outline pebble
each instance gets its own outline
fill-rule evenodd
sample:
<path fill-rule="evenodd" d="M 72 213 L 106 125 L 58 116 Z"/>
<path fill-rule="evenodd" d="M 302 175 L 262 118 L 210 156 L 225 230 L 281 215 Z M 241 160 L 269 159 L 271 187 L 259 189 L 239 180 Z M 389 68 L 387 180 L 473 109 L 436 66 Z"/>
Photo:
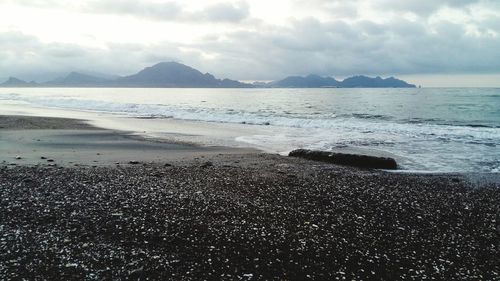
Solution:
<path fill-rule="evenodd" d="M 169 167 L 151 164 L 115 167 L 77 167 L 54 169 L 18 166 L 0 169 L 0 271 L 7 279 L 84 279 L 200 280 L 204 279 L 245 280 L 374 280 L 410 279 L 463 280 L 498 280 L 500 276 L 498 237 L 495 230 L 499 230 L 500 184 L 477 188 L 441 176 L 429 175 L 404 175 L 352 169 L 294 159 L 260 156 L 243 158 L 220 156 L 221 160 L 206 157 L 212 164 L 209 169 L 195 162 Z M 231 167 L 223 163 L 242 162 Z"/>
<path fill-rule="evenodd" d="M 204 163 L 199 167 L 205 168 L 213 166 L 213 163 L 210 161 L 208 161 Z"/>

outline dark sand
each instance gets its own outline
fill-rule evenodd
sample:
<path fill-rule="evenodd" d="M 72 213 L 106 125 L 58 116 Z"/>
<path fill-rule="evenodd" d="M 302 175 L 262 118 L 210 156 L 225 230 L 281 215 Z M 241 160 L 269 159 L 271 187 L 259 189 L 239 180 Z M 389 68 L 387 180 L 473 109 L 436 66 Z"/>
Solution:
<path fill-rule="evenodd" d="M 500 184 L 494 181 L 477 187 L 460 175 L 425 175 L 397 174 L 349 168 L 303 160 L 258 153 L 205 153 L 199 150 L 189 157 L 171 158 L 168 165 L 160 161 L 151 164 L 53 167 L 45 163 L 36 166 L 0 164 L 0 279 L 128 279 L 195 280 L 284 280 L 387 279 L 500 280 Z M 103 131 L 114 136 L 124 134 Z M 109 154 L 103 147 L 103 159 Z"/>

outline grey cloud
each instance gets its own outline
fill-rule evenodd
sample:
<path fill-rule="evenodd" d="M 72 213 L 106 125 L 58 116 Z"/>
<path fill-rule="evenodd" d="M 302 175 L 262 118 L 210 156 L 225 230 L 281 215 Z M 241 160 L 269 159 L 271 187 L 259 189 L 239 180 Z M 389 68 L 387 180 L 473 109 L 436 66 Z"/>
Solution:
<path fill-rule="evenodd" d="M 321 21 L 313 17 L 297 20 L 289 20 L 288 25 L 277 26 L 256 20 L 247 19 L 234 32 L 208 34 L 198 39 L 196 43 L 184 45 L 173 42 L 163 42 L 151 44 L 108 44 L 106 48 L 88 48 L 75 45 L 42 43 L 37 38 L 19 33 L 0 33 L 0 77 L 26 73 L 34 69 L 40 73 L 66 72 L 79 69 L 116 74 L 130 74 L 145 66 L 161 61 L 170 60 L 179 61 L 221 77 L 240 79 L 276 79 L 288 75 L 313 73 L 323 75 L 345 76 L 355 74 L 381 75 L 459 73 L 498 73 L 500 69 L 500 45 L 499 22 L 500 6 L 490 1 L 437 1 L 429 6 L 419 8 L 417 1 L 409 0 L 416 6 L 408 5 L 404 9 L 425 14 L 431 13 L 446 5 L 464 8 L 480 4 L 489 9 L 490 15 L 470 19 L 465 23 L 455 23 L 440 19 L 412 21 L 396 14 L 383 23 L 370 21 L 365 19 L 334 17 L 328 21 Z M 135 10 L 132 6 L 114 7 L 114 13 L 153 18 L 165 18 L 168 13 L 177 20 L 183 20 L 214 21 L 240 21 L 249 17 L 249 8 L 246 2 L 232 2 L 232 4 L 220 4 L 197 11 L 187 13 L 181 8 L 149 10 Z M 465 32 L 471 25 L 476 26 L 480 32 L 478 36 Z M 392 0 L 384 0 L 388 10 Z M 207 58 L 206 53 L 216 56 Z M 401 8 L 394 6 L 392 12 Z M 319 3 L 325 0 L 310 0 Z M 251 23 L 251 28 L 245 28 Z"/>
<path fill-rule="evenodd" d="M 380 0 L 382 1 L 373 2 L 372 5 L 377 8 L 383 10 L 403 12 L 411 12 L 418 15 L 423 16 L 428 16 L 432 14 L 440 9 L 444 7 L 463 8 L 471 5 L 476 4 L 481 2 L 481 0 L 434 0 L 430 1 L 414 0 L 408 0 L 404 1 L 396 0 Z"/>
<path fill-rule="evenodd" d="M 247 18 L 250 14 L 249 5 L 245 1 L 241 1 L 237 3 L 220 3 L 212 5 L 207 7 L 201 11 L 188 16 L 189 17 L 195 19 L 204 19 L 209 21 L 234 22 L 239 22 Z"/>
<path fill-rule="evenodd" d="M 385 28 L 380 24 L 375 23 L 367 20 L 363 20 L 356 22 L 355 25 L 362 33 L 370 36 L 374 36 L 382 34 L 385 32 Z"/>
<path fill-rule="evenodd" d="M 499 1 L 493 0 L 403 0 L 379 0 L 375 1 L 369 0 L 352 0 L 348 1 L 342 0 L 310 0 L 306 2 L 299 0 L 294 0 L 297 6 L 301 6 L 305 5 L 310 6 L 317 6 L 329 12 L 333 18 L 346 17 L 351 18 L 355 18 L 358 13 L 357 11 L 357 7 L 362 4 L 368 5 L 377 10 L 383 12 L 394 12 L 398 13 L 403 12 L 410 12 L 420 16 L 427 17 L 444 7 L 449 7 L 462 9 L 477 4 L 485 5 L 494 3 Z"/>
<path fill-rule="evenodd" d="M 239 22 L 247 18 L 250 14 L 249 6 L 245 1 L 233 2 L 222 2 L 208 6 L 196 11 L 189 11 L 182 5 L 175 2 L 155 2 L 148 0 L 109 0 L 105 1 L 93 1 L 87 4 L 85 9 L 90 12 L 125 15 L 156 20 L 167 21 L 176 21 L 195 22 L 199 21 L 216 22 Z"/>
<path fill-rule="evenodd" d="M 208 39 L 200 43 L 199 47 L 220 54 L 227 61 L 223 63 L 213 62 L 210 69 L 217 69 L 236 78 L 273 79 L 292 74 L 304 74 L 311 73 L 342 76 L 356 74 L 378 74 L 383 75 L 404 74 L 445 73 L 496 73 L 500 68 L 500 53 L 496 50 L 500 42 L 499 37 L 477 37 L 465 35 L 464 26 L 444 21 L 440 22 L 432 29 L 422 23 L 399 19 L 394 20 L 382 25 L 365 21 L 350 25 L 341 21 L 323 23 L 309 19 L 304 21 L 296 21 L 290 28 L 262 27 L 268 32 L 239 32 L 226 35 L 225 39 L 212 40 Z M 250 65 L 242 70 L 243 65 Z"/>
<path fill-rule="evenodd" d="M 310 0 L 306 1 L 300 0 L 293 0 L 295 7 L 296 5 L 299 9 L 304 6 L 309 8 L 318 9 L 318 7 L 321 11 L 326 12 L 335 18 L 355 18 L 358 14 L 358 6 L 359 0 L 353 0 L 349 1 L 341 0 Z"/>
<path fill-rule="evenodd" d="M 183 61 L 189 64 L 200 65 L 201 52 L 191 51 L 187 52 L 180 50 L 182 46 L 167 42 L 155 44 L 122 44 L 112 43 L 103 48 L 94 48 L 84 47 L 72 44 L 54 43 L 45 43 L 32 36 L 16 32 L 0 33 L 0 77 L 4 79 L 10 76 L 15 76 L 19 78 L 28 80 L 45 81 L 66 74 L 71 71 L 82 71 L 124 75 L 131 74 L 146 66 L 165 60 L 172 60 Z"/>
<path fill-rule="evenodd" d="M 69 59 L 70 58 L 77 58 L 82 56 L 85 55 L 85 50 L 81 46 L 68 44 L 52 43 L 47 45 L 45 52 L 48 55 L 55 58 Z"/>
<path fill-rule="evenodd" d="M 153 2 L 141 0 L 109 0 L 105 1 L 94 1 L 87 4 L 87 11 L 94 12 L 131 15 L 162 20 L 171 20 L 177 18 L 182 12 L 180 5 L 174 2 Z"/>

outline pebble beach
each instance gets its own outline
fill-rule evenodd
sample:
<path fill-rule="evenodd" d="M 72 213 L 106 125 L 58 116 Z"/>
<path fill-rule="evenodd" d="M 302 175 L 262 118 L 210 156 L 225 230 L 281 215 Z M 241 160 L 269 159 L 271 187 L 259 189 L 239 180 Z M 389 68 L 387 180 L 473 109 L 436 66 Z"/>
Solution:
<path fill-rule="evenodd" d="M 117 163 L 102 160 L 97 164 L 86 163 L 75 166 L 77 160 L 47 163 L 44 158 L 37 163 L 10 160 L 0 164 L 0 277 L 5 280 L 28 279 L 56 279 L 225 280 L 400 280 L 500 280 L 500 183 L 494 181 L 479 185 L 460 174 L 405 174 L 354 168 L 250 151 L 206 151 L 193 149 L 187 154 L 150 162 L 135 158 Z M 11 120 L 8 127 L 4 117 L 2 134 L 12 130 L 20 119 Z M 20 128 L 26 130 L 68 129 L 46 124 L 35 128 Z"/>

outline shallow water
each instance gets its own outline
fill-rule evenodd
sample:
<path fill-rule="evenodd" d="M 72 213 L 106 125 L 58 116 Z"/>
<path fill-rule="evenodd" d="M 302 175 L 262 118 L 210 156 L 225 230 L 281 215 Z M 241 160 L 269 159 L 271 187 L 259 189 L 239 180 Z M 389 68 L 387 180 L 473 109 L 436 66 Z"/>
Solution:
<path fill-rule="evenodd" d="M 500 172 L 500 89 L 289 89 L 92 89 L 62 88 L 0 89 L 0 105 L 14 104 L 28 107 L 55 108 L 124 114 L 133 117 L 169 118 L 201 122 L 200 126 L 217 123 L 217 128 L 238 128 L 238 134 L 220 135 L 242 145 L 253 146 L 271 152 L 285 153 L 294 148 L 300 147 L 327 150 L 333 150 L 345 147 L 367 149 L 390 153 L 396 156 L 404 169 L 440 172 Z M 165 135 L 170 129 L 165 127 Z"/>

